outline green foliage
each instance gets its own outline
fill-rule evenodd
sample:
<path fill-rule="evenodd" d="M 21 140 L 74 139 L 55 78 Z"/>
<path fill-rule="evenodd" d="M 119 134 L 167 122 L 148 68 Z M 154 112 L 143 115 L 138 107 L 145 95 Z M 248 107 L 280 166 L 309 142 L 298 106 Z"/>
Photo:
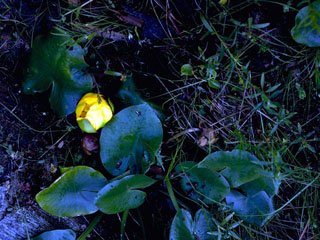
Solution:
<path fill-rule="evenodd" d="M 194 74 L 193 73 L 193 69 L 191 65 L 189 64 L 186 64 L 182 65 L 180 72 L 181 72 L 181 75 L 186 75 L 186 76 Z"/>
<path fill-rule="evenodd" d="M 163 133 L 161 123 L 152 109 L 146 104 L 142 104 L 140 105 L 132 106 L 125 109 L 116 114 L 112 120 L 102 129 L 100 140 L 100 154 L 103 165 L 113 176 L 122 175 L 129 167 L 132 173 L 145 173 L 154 162 L 156 153 L 159 148 L 162 141 Z"/>
<path fill-rule="evenodd" d="M 32 240 L 74 240 L 76 239 L 76 235 L 75 232 L 70 229 L 65 229 L 63 230 L 54 230 L 42 233 L 36 237 L 30 239 Z"/>
<path fill-rule="evenodd" d="M 103 188 L 107 183 L 107 181 L 101 173 L 89 167 L 83 166 L 77 166 L 67 171 L 49 187 L 43 190 L 36 195 L 36 199 L 39 205 L 46 211 L 56 216 L 63 217 L 70 217 L 89 214 L 96 212 L 98 209 L 94 204 L 94 200 L 99 190 Z"/>
<path fill-rule="evenodd" d="M 248 152 L 240 150 L 234 150 L 232 151 L 218 151 L 208 155 L 205 159 L 197 164 L 198 168 L 194 167 L 189 169 L 202 169 L 207 168 L 209 171 L 202 171 L 202 174 L 211 176 L 213 173 L 217 172 L 226 178 L 232 188 L 230 192 L 225 193 L 227 204 L 244 220 L 254 225 L 261 226 L 271 217 L 273 210 L 272 197 L 277 194 L 280 182 L 272 173 L 264 170 L 263 165 L 254 155 Z M 198 182 L 194 181 L 192 183 L 192 174 L 189 175 L 190 183 L 193 187 L 198 189 Z M 205 176 L 201 176 L 202 180 L 206 178 Z M 245 195 L 239 192 L 240 189 Z M 185 188 L 183 184 L 181 188 Z M 201 189 L 197 191 L 201 193 Z"/>
<path fill-rule="evenodd" d="M 178 211 L 173 220 L 171 226 L 169 239 L 172 240 L 210 240 L 217 239 L 216 237 L 208 234 L 208 232 L 217 230 L 217 228 L 214 222 L 213 223 L 213 218 L 212 214 L 202 208 L 197 211 L 193 220 L 191 215 L 186 209 L 182 209 Z"/>
<path fill-rule="evenodd" d="M 144 175 L 131 175 L 123 178 L 119 180 L 116 180 L 108 184 L 102 189 L 99 192 L 95 201 L 96 206 L 98 206 L 101 211 L 107 214 L 113 214 L 125 211 L 131 209 L 139 207 L 143 203 L 147 193 L 135 189 L 139 188 L 143 188 L 151 185 L 156 181 Z"/>
<path fill-rule="evenodd" d="M 259 226 L 263 226 L 267 220 L 271 217 L 274 210 L 272 200 L 265 191 L 261 191 L 253 195 L 246 196 L 237 191 L 231 191 L 226 198 L 226 201 L 228 205 L 232 206 L 232 208 L 242 219 L 251 224 Z"/>
<path fill-rule="evenodd" d="M 209 155 L 202 161 L 197 165 L 200 167 L 207 168 L 213 171 L 221 171 L 220 173 L 227 179 L 232 187 L 238 187 L 243 184 L 251 181 L 256 179 L 260 177 L 263 171 L 263 167 L 259 164 L 259 160 L 252 154 L 248 152 L 239 150 L 234 150 L 230 152 L 228 151 L 218 151 L 213 153 Z"/>
<path fill-rule="evenodd" d="M 180 183 L 182 188 L 187 195 L 196 201 L 200 199 L 205 203 L 209 204 L 224 199 L 229 192 L 230 188 L 228 183 L 225 178 L 221 175 L 206 168 L 203 168 L 196 166 L 196 163 L 190 161 L 179 164 L 175 169 L 177 173 L 181 173 L 181 178 Z"/>
<path fill-rule="evenodd" d="M 296 42 L 306 45 L 310 47 L 320 47 L 320 0 L 318 0 L 301 9 L 298 13 L 296 17 L 296 23 L 294 27 L 292 28 L 291 33 L 292 36 Z"/>
<path fill-rule="evenodd" d="M 84 94 L 92 89 L 93 81 L 90 75 L 85 72 L 87 65 L 84 60 L 82 48 L 76 44 L 69 48 L 64 44 L 69 38 L 66 34 L 54 32 L 47 35 L 41 35 L 36 37 L 33 43 L 29 65 L 29 66 L 22 84 L 23 85 L 24 93 L 29 94 L 41 93 L 42 92 L 47 91 L 52 84 L 51 94 L 49 99 L 52 109 L 62 117 L 74 112 L 78 101 L 82 96 Z"/>

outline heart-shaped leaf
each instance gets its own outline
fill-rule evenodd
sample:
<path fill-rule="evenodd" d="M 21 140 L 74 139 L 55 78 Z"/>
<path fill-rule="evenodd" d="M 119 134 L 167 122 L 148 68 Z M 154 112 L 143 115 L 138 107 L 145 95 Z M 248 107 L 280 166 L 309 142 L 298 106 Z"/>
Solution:
<path fill-rule="evenodd" d="M 155 159 L 155 154 L 159 148 L 162 141 L 163 133 L 161 123 L 152 109 L 146 104 L 142 104 L 140 105 L 132 106 L 125 109 L 116 114 L 112 120 L 102 129 L 100 140 L 100 154 L 102 162 L 105 168 L 114 176 L 121 174 L 125 172 L 129 167 L 132 173 L 145 173 L 149 168 Z"/>
<path fill-rule="evenodd" d="M 232 187 L 238 187 L 241 185 L 261 177 L 264 173 L 262 166 L 257 158 L 252 154 L 248 152 L 239 150 L 234 150 L 230 152 L 228 151 L 218 151 L 208 155 L 207 157 L 198 164 L 198 167 L 207 168 L 213 171 L 221 171 L 220 173 L 227 179 Z"/>
<path fill-rule="evenodd" d="M 62 230 L 54 230 L 42 233 L 36 237 L 30 239 L 32 240 L 75 240 L 76 238 L 76 233 L 70 229 L 66 229 Z"/>
<path fill-rule="evenodd" d="M 76 44 L 69 48 L 64 44 L 70 37 L 64 33 L 55 32 L 50 34 L 37 36 L 34 40 L 31 51 L 31 55 L 28 69 L 22 84 L 25 94 L 33 94 L 46 91 L 52 85 L 51 95 L 49 99 L 52 109 L 62 117 L 74 112 L 78 101 L 84 94 L 92 89 L 93 81 L 91 76 L 85 72 L 87 65 L 84 60 L 83 55 L 83 50 L 80 46 Z"/>
<path fill-rule="evenodd" d="M 212 219 L 213 219 L 212 214 L 207 211 L 203 209 L 198 210 L 193 221 L 191 214 L 187 211 L 182 209 L 177 212 L 174 218 L 172 224 L 171 223 L 170 235 L 169 239 L 172 240 L 213 240 L 218 238 L 207 233 L 217 230 L 216 226 Z"/>
<path fill-rule="evenodd" d="M 36 195 L 36 199 L 39 205 L 46 211 L 56 216 L 63 217 L 70 217 L 89 214 L 96 212 L 98 209 L 94 204 L 94 200 L 97 194 L 107 183 L 107 181 L 101 173 L 89 167 L 83 166 L 77 166 L 67 171 L 49 187 L 43 190 Z"/>
<path fill-rule="evenodd" d="M 228 183 L 222 175 L 212 171 L 210 169 L 197 167 L 196 163 L 187 161 L 178 165 L 175 169 L 177 173 L 181 173 L 181 179 L 180 183 L 182 188 L 188 196 L 195 200 L 200 200 L 207 204 L 214 203 L 215 201 L 219 201 L 223 199 L 229 192 L 230 188 Z"/>
<path fill-rule="evenodd" d="M 273 207 L 272 200 L 265 191 L 258 192 L 254 195 L 250 196 L 245 196 L 237 191 L 231 191 L 226 198 L 227 204 L 232 207 L 233 210 L 243 219 L 247 222 L 259 226 L 263 226 L 266 222 L 272 215 L 273 210 L 274 211 Z"/>
<path fill-rule="evenodd" d="M 319 47 L 320 45 L 320 0 L 318 0 L 313 2 L 309 5 L 301 9 L 296 16 L 295 22 L 296 20 L 295 26 L 292 28 L 291 33 L 292 36 L 296 42 L 306 45 L 310 47 Z"/>
<path fill-rule="evenodd" d="M 95 203 L 98 208 L 103 212 L 107 214 L 113 214 L 125 211 L 131 209 L 139 207 L 143 203 L 146 196 L 145 192 L 134 189 L 140 188 L 144 188 L 153 184 L 156 181 L 151 178 L 144 175 L 130 175 L 118 180 L 108 183 L 104 188 L 100 190 L 97 196 Z"/>

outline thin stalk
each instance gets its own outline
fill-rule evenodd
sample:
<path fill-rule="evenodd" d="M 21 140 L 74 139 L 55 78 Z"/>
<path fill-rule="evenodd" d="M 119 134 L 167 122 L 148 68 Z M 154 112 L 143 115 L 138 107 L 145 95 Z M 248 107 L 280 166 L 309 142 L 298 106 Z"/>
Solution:
<path fill-rule="evenodd" d="M 125 233 L 125 229 L 126 221 L 128 216 L 129 210 L 125 210 L 123 213 L 121 223 L 121 228 L 120 239 L 123 240 L 124 240 Z"/>
<path fill-rule="evenodd" d="M 79 237 L 77 240 L 84 240 L 92 231 L 99 222 L 100 221 L 102 216 L 103 216 L 103 214 L 101 211 L 94 219 L 86 229 Z"/>
<path fill-rule="evenodd" d="M 174 206 L 176 211 L 178 212 L 180 209 L 179 205 L 178 204 L 172 188 L 172 186 L 168 177 L 167 179 L 166 177 L 165 181 L 168 191 L 170 198 Z"/>

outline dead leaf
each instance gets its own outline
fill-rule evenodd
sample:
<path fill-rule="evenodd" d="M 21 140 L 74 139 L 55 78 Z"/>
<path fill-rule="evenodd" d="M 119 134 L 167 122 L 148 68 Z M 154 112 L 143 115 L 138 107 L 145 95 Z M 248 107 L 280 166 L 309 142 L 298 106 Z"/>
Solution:
<path fill-rule="evenodd" d="M 201 146 L 212 145 L 217 142 L 219 138 L 218 139 L 215 135 L 215 132 L 213 128 L 200 128 L 202 131 L 198 139 L 198 144 Z"/>
<path fill-rule="evenodd" d="M 120 11 L 119 14 L 117 16 L 120 20 L 128 24 L 130 24 L 136 26 L 140 28 L 142 28 L 143 24 L 144 24 L 144 20 L 142 19 L 140 19 L 131 15 L 127 14 L 126 16 L 126 14 L 122 14 Z"/>
<path fill-rule="evenodd" d="M 50 172 L 54 174 L 57 170 L 57 167 L 53 164 L 51 162 L 50 167 Z"/>

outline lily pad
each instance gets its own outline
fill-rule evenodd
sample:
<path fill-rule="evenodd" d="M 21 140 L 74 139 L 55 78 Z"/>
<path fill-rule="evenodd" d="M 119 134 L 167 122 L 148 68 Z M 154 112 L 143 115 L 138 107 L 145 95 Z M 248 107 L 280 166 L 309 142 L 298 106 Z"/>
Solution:
<path fill-rule="evenodd" d="M 227 204 L 232 207 L 233 210 L 238 214 L 240 218 L 251 224 L 258 226 L 263 226 L 266 222 L 272 215 L 274 211 L 272 200 L 265 191 L 261 191 L 251 196 L 246 196 L 237 191 L 230 191 L 226 199 Z"/>
<path fill-rule="evenodd" d="M 230 152 L 228 151 L 218 151 L 208 155 L 207 157 L 198 164 L 198 167 L 207 168 L 213 171 L 219 171 L 229 182 L 232 187 L 238 187 L 241 185 L 256 179 L 264 175 L 264 171 L 262 166 L 257 158 L 252 154 L 248 152 L 239 150 L 234 150 Z"/>
<path fill-rule="evenodd" d="M 32 240 L 75 240 L 76 238 L 76 233 L 70 229 L 65 229 L 61 230 L 54 230 L 42 233 L 36 237 L 30 239 Z"/>
<path fill-rule="evenodd" d="M 125 109 L 116 114 L 112 120 L 102 129 L 100 140 L 100 154 L 103 165 L 113 176 L 122 175 L 129 167 L 132 173 L 144 173 L 148 170 L 150 166 L 155 160 L 155 155 L 162 141 L 163 133 L 161 122 L 148 104 L 142 104 L 140 105 L 132 106 Z"/>
<path fill-rule="evenodd" d="M 211 204 L 217 201 L 223 200 L 228 193 L 229 193 L 230 189 L 229 185 L 225 178 L 222 175 L 212 171 L 210 169 L 197 167 L 196 162 L 187 162 L 179 164 L 175 169 L 177 173 L 181 173 L 181 178 L 180 183 L 182 188 L 188 196 L 195 200 L 200 200 L 207 204 Z"/>
<path fill-rule="evenodd" d="M 143 203 L 146 196 L 145 192 L 134 189 L 140 188 L 144 188 L 151 185 L 156 181 L 151 178 L 144 175 L 131 175 L 123 178 L 119 180 L 116 180 L 108 184 L 102 189 L 99 192 L 95 201 L 96 206 L 103 212 L 107 214 L 113 214 L 125 211 L 131 209 L 139 207 Z"/>
<path fill-rule="evenodd" d="M 213 221 L 213 217 L 211 213 L 203 209 L 198 210 L 193 221 L 191 214 L 186 210 L 182 209 L 177 212 L 174 218 L 171 226 L 169 239 L 172 240 L 214 240 L 218 238 L 207 233 L 217 230 L 217 227 Z"/>
<path fill-rule="evenodd" d="M 96 212 L 98 209 L 94 204 L 94 200 L 97 194 L 107 183 L 107 181 L 101 173 L 89 167 L 83 166 L 77 166 L 67 171 L 49 187 L 43 190 L 36 195 L 36 199 L 41 208 L 50 213 L 56 216 L 63 217 L 70 217 L 89 214 Z"/>
<path fill-rule="evenodd" d="M 309 5 L 301 9 L 296 16 L 295 22 L 296 22 L 294 27 L 292 28 L 291 33 L 292 36 L 296 42 L 303 44 L 310 47 L 319 47 L 320 45 L 320 0 L 316 0 L 318 1 L 315 1 Z"/>
<path fill-rule="evenodd" d="M 65 44 L 70 37 L 64 33 L 58 33 L 57 32 L 44 35 L 40 35 L 35 38 L 33 44 L 31 51 L 31 55 L 28 68 L 22 83 L 23 87 L 24 93 L 29 94 L 41 93 L 47 90 L 52 86 L 51 92 L 49 100 L 52 108 L 55 112 L 61 116 L 65 116 L 74 112 L 78 101 L 84 94 L 92 89 L 93 83 L 92 77 L 86 72 L 87 65 L 84 60 L 83 56 L 84 52 L 82 48 L 76 44 L 69 48 Z"/>

